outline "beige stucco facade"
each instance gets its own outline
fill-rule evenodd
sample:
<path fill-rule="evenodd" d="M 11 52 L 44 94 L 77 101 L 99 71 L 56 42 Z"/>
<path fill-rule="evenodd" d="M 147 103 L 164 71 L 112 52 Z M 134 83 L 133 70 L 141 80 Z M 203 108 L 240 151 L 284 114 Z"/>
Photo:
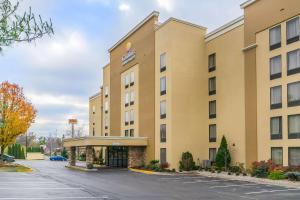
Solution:
<path fill-rule="evenodd" d="M 288 165 L 288 147 L 300 147 L 300 139 L 287 139 L 288 128 L 287 116 L 293 114 L 300 114 L 300 106 L 287 107 L 287 84 L 293 82 L 300 81 L 300 75 L 286 76 L 286 53 L 293 50 L 300 48 L 299 40 L 286 46 L 285 41 L 286 35 L 286 21 L 300 14 L 300 1 L 296 0 L 283 1 L 279 0 L 250 0 L 241 5 L 244 10 L 244 15 L 207 34 L 205 27 L 173 18 L 169 19 L 163 23 L 158 22 L 159 12 L 153 12 L 109 49 L 110 59 L 109 64 L 103 68 L 102 104 L 91 99 L 90 108 L 95 105 L 102 108 L 100 119 L 101 133 L 107 139 L 117 137 L 123 138 L 128 147 L 134 139 L 146 142 L 142 146 L 147 148 L 135 154 L 146 153 L 142 157 L 147 162 L 154 159 L 161 160 L 163 156 L 165 161 L 169 163 L 171 168 L 178 169 L 182 153 L 188 151 L 192 153 L 197 165 L 203 161 L 211 159 L 210 152 L 216 151 L 220 144 L 222 136 L 226 137 L 232 158 L 232 165 L 243 163 L 248 168 L 253 161 L 271 159 L 270 147 L 283 147 L 283 165 Z M 270 81 L 269 72 L 269 59 L 277 54 L 282 54 L 282 78 Z M 270 139 L 270 117 L 278 115 L 282 116 L 283 138 L 275 141 Z M 282 109 L 270 110 L 270 87 L 282 84 Z M 281 23 L 282 46 L 272 51 L 269 48 L 269 29 Z M 104 138 L 99 138 L 90 143 L 81 142 L 80 144 L 91 144 L 112 145 L 112 143 L 103 142 Z M 214 115 L 210 116 L 210 109 L 209 102 L 215 102 L 216 107 Z M 209 138 L 210 126 L 215 127 L 216 138 Z M 161 79 L 167 80 L 165 90 L 161 91 Z M 213 70 L 209 69 L 208 64 L 212 58 L 215 66 Z M 161 70 L 161 58 L 163 54 L 165 68 Z M 209 89 L 212 83 L 216 86 L 214 92 Z M 90 114 L 90 130 L 94 119 Z M 162 140 L 162 129 L 166 134 Z M 161 112 L 165 105 L 165 114 Z M 71 140 L 67 145 L 72 146 Z M 135 142 L 131 146 L 138 146 Z M 133 92 L 133 104 L 131 98 Z M 131 85 L 132 76 L 134 80 Z"/>
<path fill-rule="evenodd" d="M 89 136 L 101 136 L 102 134 L 102 92 L 98 93 L 89 98 Z"/>

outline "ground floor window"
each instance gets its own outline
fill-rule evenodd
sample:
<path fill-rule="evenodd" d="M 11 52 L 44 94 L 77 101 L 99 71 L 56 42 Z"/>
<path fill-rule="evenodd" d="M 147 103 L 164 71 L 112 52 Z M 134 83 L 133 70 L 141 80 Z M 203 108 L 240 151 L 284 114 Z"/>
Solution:
<path fill-rule="evenodd" d="M 162 164 L 167 163 L 166 150 L 166 148 L 161 148 L 160 151 L 160 163 Z"/>
<path fill-rule="evenodd" d="M 289 166 L 293 167 L 297 167 L 300 166 L 300 147 L 291 147 L 288 149 L 289 165 Z"/>
<path fill-rule="evenodd" d="M 283 163 L 283 151 L 282 147 L 272 147 L 271 150 L 271 158 L 272 162 L 276 165 L 281 165 L 282 167 Z"/>
<path fill-rule="evenodd" d="M 216 152 L 217 152 L 216 148 L 209 148 L 209 160 L 213 162 L 215 162 L 216 156 Z"/>

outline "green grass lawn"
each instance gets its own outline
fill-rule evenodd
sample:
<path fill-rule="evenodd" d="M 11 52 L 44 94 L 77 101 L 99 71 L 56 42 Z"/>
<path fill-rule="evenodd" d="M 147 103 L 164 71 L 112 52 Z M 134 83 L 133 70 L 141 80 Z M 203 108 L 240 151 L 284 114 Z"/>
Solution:
<path fill-rule="evenodd" d="M 32 172 L 32 169 L 19 164 L 8 164 L 4 165 L 0 165 L 0 172 Z"/>

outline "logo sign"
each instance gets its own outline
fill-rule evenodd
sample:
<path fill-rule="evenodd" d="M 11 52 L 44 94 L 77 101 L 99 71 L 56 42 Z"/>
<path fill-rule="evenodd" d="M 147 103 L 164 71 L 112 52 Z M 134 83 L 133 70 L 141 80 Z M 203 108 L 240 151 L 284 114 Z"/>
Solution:
<path fill-rule="evenodd" d="M 69 119 L 69 124 L 77 124 L 77 119 Z"/>
<path fill-rule="evenodd" d="M 122 56 L 122 65 L 125 65 L 131 61 L 135 59 L 136 53 L 133 49 L 132 51 L 131 44 L 129 41 L 126 45 L 126 49 L 127 53 L 126 54 Z"/>

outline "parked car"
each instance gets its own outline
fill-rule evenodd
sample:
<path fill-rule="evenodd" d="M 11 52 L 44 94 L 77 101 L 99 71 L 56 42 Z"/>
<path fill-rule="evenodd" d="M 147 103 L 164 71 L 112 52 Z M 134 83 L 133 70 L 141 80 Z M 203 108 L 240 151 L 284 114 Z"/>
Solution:
<path fill-rule="evenodd" d="M 14 162 L 15 160 L 13 156 L 7 155 L 5 154 L 1 155 L 0 153 L 0 159 L 7 162 Z"/>
<path fill-rule="evenodd" d="M 67 158 L 66 158 L 62 156 L 58 155 L 56 156 L 52 156 L 50 157 L 50 161 L 67 161 Z"/>

